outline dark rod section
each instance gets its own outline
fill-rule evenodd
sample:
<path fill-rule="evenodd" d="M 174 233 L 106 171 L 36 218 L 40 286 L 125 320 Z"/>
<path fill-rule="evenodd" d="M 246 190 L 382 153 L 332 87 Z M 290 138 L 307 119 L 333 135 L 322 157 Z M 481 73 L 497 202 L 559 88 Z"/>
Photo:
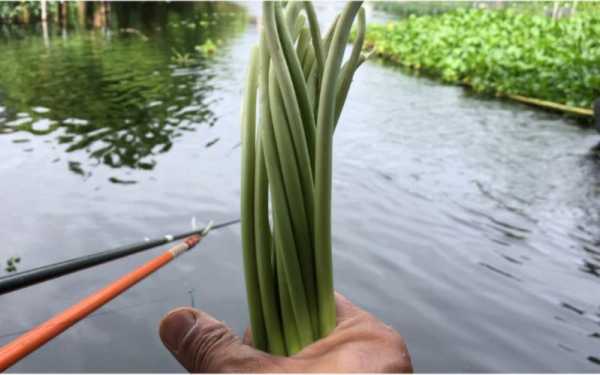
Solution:
<path fill-rule="evenodd" d="M 204 229 L 198 229 L 175 235 L 167 235 L 160 238 L 123 246 L 108 250 L 102 251 L 56 263 L 9 275 L 0 278 L 0 295 L 5 294 L 26 287 L 104 263 L 159 246 L 170 242 L 201 233 Z M 237 219 L 215 225 L 210 230 L 214 230 L 238 223 L 241 220 Z"/>

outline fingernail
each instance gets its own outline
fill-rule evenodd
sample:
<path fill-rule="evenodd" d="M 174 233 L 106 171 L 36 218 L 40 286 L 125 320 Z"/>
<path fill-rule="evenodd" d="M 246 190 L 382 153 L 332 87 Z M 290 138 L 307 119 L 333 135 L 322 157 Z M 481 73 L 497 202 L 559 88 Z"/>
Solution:
<path fill-rule="evenodd" d="M 171 352 L 178 350 L 180 343 L 188 333 L 194 326 L 196 321 L 196 316 L 192 311 L 183 309 L 169 313 L 162 321 L 160 329 L 160 335 L 163 342 Z"/>

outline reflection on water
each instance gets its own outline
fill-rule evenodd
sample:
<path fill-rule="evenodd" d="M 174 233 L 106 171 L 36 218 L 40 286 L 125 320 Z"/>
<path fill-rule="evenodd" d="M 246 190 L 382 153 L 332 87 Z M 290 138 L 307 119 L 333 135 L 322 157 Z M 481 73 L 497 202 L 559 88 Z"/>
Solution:
<path fill-rule="evenodd" d="M 582 158 L 581 166 L 587 173 L 589 180 L 586 193 L 582 198 L 583 204 L 582 204 L 585 215 L 585 221 L 578 226 L 579 231 L 586 235 L 578 237 L 582 244 L 583 254 L 585 254 L 581 267 L 582 271 L 596 277 L 600 277 L 600 143 L 590 149 L 588 153 Z"/>
<path fill-rule="evenodd" d="M 116 39 L 105 32 L 71 30 L 65 39 L 63 30 L 52 38 L 48 49 L 34 38 L 19 35 L 19 31 L 7 36 L 0 63 L 0 134 L 8 134 L 19 131 L 24 136 L 13 141 L 26 143 L 29 139 L 24 135 L 49 137 L 66 151 L 67 159 L 65 163 L 72 172 L 87 177 L 98 163 L 111 168 L 154 169 L 157 154 L 169 151 L 178 136 L 201 125 L 212 126 L 216 120 L 208 97 L 214 88 L 211 83 L 214 75 L 210 62 L 215 56 L 198 53 L 194 47 L 208 40 L 217 42 L 217 53 L 226 48 L 229 39 L 244 29 L 247 21 L 244 13 L 231 4 L 201 3 L 184 3 L 171 6 L 160 4 L 112 4 L 113 30 L 122 36 Z M 180 64 L 173 58 L 174 50 L 189 55 L 189 62 Z M 117 183 L 131 183 L 118 177 L 112 177 L 111 181 Z M 28 147 L 23 151 L 34 151 Z"/>

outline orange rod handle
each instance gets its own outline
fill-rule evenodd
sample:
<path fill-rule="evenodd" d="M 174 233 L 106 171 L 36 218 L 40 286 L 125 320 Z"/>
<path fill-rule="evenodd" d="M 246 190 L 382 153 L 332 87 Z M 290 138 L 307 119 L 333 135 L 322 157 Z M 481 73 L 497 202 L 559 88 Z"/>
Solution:
<path fill-rule="evenodd" d="M 21 359 L 35 350 L 111 300 L 152 273 L 172 260 L 175 255 L 171 250 L 166 252 L 149 261 L 142 266 L 74 305 L 14 340 L 0 349 L 0 371 L 4 371 Z"/>

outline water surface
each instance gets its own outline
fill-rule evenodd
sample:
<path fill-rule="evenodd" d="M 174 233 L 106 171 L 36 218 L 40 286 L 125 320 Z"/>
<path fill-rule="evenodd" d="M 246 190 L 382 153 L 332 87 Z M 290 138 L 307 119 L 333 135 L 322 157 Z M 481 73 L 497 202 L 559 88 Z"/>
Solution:
<path fill-rule="evenodd" d="M 591 150 L 600 140 L 595 131 L 579 127 L 569 119 L 516 104 L 474 97 L 455 87 L 445 86 L 372 61 L 363 65 L 355 79 L 335 137 L 333 222 L 336 289 L 398 330 L 406 338 L 417 371 L 599 372 L 600 368 L 600 157 Z M 52 28 L 46 42 L 40 29 L 5 32 L 0 39 L 0 204 L 1 261 L 18 254 L 22 270 L 150 237 L 186 230 L 209 219 L 220 221 L 239 216 L 239 106 L 249 49 L 257 41 L 257 4 L 248 4 L 246 12 L 226 5 L 210 9 L 183 4 L 146 12 L 155 16 L 140 17 L 140 10 L 114 11 L 121 25 L 97 31 Z M 173 307 L 193 304 L 226 321 L 240 334 L 248 323 L 241 261 L 240 229 L 235 226 L 212 233 L 197 249 L 164 268 L 19 363 L 12 371 L 179 371 L 183 370 L 162 346 L 157 334 L 158 320 Z M 51 316 L 163 250 L 158 249 L 0 297 L 0 344 Z M 193 48 L 209 39 L 220 45 L 214 55 L 202 55 Z M 340 4 L 319 4 L 319 13 L 329 20 Z M 172 59 L 176 53 L 190 55 L 190 63 Z M 141 34 L 118 30 L 135 27 Z"/>

